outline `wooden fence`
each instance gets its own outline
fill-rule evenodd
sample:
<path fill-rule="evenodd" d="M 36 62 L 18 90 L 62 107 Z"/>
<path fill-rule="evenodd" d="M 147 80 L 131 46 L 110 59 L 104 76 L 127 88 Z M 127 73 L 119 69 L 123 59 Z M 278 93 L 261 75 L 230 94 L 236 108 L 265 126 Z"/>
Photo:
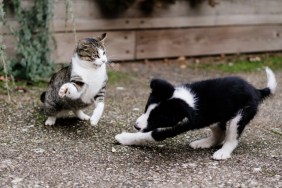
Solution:
<path fill-rule="evenodd" d="M 150 16 L 146 16 L 139 10 L 138 6 L 139 0 L 125 12 L 118 17 L 110 19 L 103 17 L 97 5 L 94 0 L 74 0 L 72 8 L 75 19 L 75 24 L 77 39 L 99 35 L 103 32 L 108 32 L 108 37 L 106 41 L 109 56 L 113 60 L 131 60 L 187 56 L 252 52 L 278 51 L 282 50 L 282 0 L 219 0 L 218 6 L 212 7 L 205 1 L 195 7 L 191 7 L 187 1 L 178 1 L 174 4 L 166 7 L 156 7 L 154 11 Z M 56 63 L 68 62 L 73 52 L 75 41 L 75 37 L 73 32 L 73 25 L 70 18 L 65 24 L 66 13 L 64 0 L 58 0 L 55 5 L 55 13 L 53 25 L 54 33 L 57 44 L 57 48 L 54 53 Z M 5 37 L 9 52 L 11 52 L 15 44 L 11 42 L 14 38 L 9 35 Z M 24 0 L 27 5 L 33 0 Z M 10 25 L 17 25 L 11 19 Z M 8 30 L 2 29 L 3 33 Z"/>

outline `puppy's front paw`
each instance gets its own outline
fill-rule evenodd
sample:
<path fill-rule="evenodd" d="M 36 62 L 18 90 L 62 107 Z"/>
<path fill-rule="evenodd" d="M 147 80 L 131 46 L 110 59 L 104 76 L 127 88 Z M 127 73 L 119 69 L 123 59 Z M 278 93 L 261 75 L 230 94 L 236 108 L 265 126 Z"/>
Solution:
<path fill-rule="evenodd" d="M 227 159 L 231 157 L 231 153 L 227 151 L 224 150 L 224 149 L 220 149 L 214 153 L 212 158 L 216 160 L 223 160 Z"/>
<path fill-rule="evenodd" d="M 47 126 L 51 126 L 55 124 L 56 120 L 56 118 L 54 117 L 48 117 L 48 118 L 45 122 L 46 127 Z"/>
<path fill-rule="evenodd" d="M 213 146 L 213 140 L 209 138 L 205 138 L 203 139 L 197 140 L 190 143 L 190 147 L 194 149 L 203 148 L 209 148 Z"/>
<path fill-rule="evenodd" d="M 132 134 L 134 133 L 129 133 L 123 132 L 123 133 L 116 135 L 115 138 L 120 144 L 125 145 L 132 145 L 135 143 L 133 142 L 134 140 L 132 136 L 133 136 Z"/>
<path fill-rule="evenodd" d="M 123 132 L 123 133 L 116 135 L 115 138 L 120 144 L 125 145 L 146 145 L 150 143 L 155 142 L 155 139 L 152 137 L 151 132 L 144 133 L 140 132 L 132 133 Z"/>

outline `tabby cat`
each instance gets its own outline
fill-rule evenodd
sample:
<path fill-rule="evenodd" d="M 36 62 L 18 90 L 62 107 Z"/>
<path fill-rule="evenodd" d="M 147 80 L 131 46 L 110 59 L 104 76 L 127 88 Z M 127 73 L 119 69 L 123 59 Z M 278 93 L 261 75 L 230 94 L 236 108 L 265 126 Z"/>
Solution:
<path fill-rule="evenodd" d="M 95 38 L 86 38 L 79 41 L 75 49 L 70 65 L 62 69 L 53 75 L 49 83 L 46 91 L 41 94 L 41 100 L 44 104 L 44 112 L 48 117 L 44 125 L 54 125 L 57 117 L 61 116 L 64 112 L 73 111 L 76 116 L 82 120 L 90 120 L 91 125 L 96 125 L 103 114 L 104 108 L 104 100 L 107 82 L 108 78 L 106 68 L 107 59 L 105 46 L 104 45 L 104 40 L 106 37 L 106 32 L 99 37 Z M 91 117 L 86 114 L 81 110 L 93 104 L 95 103 L 95 108 Z"/>

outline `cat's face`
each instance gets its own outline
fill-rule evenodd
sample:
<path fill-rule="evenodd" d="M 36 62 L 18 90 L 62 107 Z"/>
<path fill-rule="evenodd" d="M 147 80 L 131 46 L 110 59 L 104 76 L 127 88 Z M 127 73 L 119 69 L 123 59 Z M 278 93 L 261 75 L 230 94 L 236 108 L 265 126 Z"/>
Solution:
<path fill-rule="evenodd" d="M 106 52 L 104 44 L 104 40 L 106 37 L 106 32 L 99 37 L 95 38 L 86 38 L 82 40 L 79 41 L 77 46 L 75 50 L 75 52 L 79 58 L 79 59 L 83 61 L 81 62 L 87 65 L 85 66 L 91 66 L 98 67 L 107 62 L 107 59 Z"/>

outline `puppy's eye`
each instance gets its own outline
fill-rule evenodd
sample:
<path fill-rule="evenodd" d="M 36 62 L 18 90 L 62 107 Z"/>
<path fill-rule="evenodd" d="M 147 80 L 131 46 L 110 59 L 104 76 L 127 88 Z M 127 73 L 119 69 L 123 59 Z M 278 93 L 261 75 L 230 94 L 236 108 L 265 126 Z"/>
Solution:
<path fill-rule="evenodd" d="M 105 55 L 106 54 L 104 50 L 103 55 Z"/>

